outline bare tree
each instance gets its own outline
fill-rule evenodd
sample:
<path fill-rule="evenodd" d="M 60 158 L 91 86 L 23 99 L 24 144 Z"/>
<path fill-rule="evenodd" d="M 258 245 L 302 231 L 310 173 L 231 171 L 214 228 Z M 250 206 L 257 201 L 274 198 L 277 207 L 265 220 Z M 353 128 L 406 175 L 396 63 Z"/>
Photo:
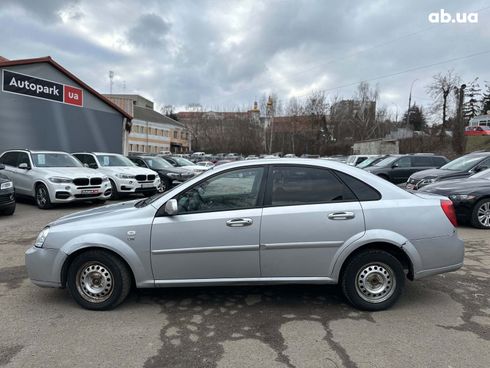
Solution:
<path fill-rule="evenodd" d="M 461 78 L 452 70 L 448 70 L 445 74 L 439 73 L 433 76 L 433 82 L 426 87 L 427 93 L 433 98 L 432 109 L 434 114 L 442 113 L 442 121 L 440 133 L 441 140 L 444 138 L 447 123 L 448 109 L 456 104 L 449 102 L 454 102 L 454 94 L 450 93 L 461 84 Z"/>

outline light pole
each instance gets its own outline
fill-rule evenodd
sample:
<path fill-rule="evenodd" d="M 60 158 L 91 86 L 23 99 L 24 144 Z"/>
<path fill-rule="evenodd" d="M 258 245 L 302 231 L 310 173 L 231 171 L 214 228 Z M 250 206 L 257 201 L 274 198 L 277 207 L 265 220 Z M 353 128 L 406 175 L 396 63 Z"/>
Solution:
<path fill-rule="evenodd" d="M 269 150 L 269 154 L 272 154 L 273 133 L 273 128 L 274 120 L 273 122 L 274 117 L 273 104 L 273 100 L 271 96 L 269 96 L 266 109 L 267 113 L 266 113 L 269 119 L 270 129 L 270 135 Z"/>
<path fill-rule="evenodd" d="M 408 105 L 407 116 L 407 127 L 409 127 L 410 121 L 410 109 L 411 105 L 412 91 L 414 83 L 419 79 L 414 79 L 411 84 L 409 95 Z"/>

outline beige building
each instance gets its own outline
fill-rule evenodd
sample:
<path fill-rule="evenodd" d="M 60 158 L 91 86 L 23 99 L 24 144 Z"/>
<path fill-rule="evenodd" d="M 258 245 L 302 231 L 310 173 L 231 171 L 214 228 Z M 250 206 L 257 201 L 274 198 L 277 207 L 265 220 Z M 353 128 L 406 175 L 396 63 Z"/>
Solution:
<path fill-rule="evenodd" d="M 158 153 L 165 152 L 180 153 L 189 152 L 190 148 L 190 136 L 183 124 L 154 110 L 154 106 L 153 102 L 139 95 L 111 94 L 113 95 L 104 95 L 110 100 L 133 116 L 131 132 L 129 133 L 127 141 L 127 151 L 130 153 Z"/>

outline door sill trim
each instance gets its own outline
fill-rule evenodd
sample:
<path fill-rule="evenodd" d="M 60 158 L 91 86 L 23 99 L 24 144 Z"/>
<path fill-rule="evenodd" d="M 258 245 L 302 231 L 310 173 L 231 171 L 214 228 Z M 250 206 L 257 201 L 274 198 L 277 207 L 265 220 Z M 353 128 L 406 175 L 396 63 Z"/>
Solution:
<path fill-rule="evenodd" d="M 186 279 L 164 280 L 155 280 L 155 286 L 160 287 L 171 287 L 213 285 L 236 285 L 259 284 L 335 284 L 337 281 L 329 277 L 259 277 L 257 278 L 223 278 L 201 279 Z"/>

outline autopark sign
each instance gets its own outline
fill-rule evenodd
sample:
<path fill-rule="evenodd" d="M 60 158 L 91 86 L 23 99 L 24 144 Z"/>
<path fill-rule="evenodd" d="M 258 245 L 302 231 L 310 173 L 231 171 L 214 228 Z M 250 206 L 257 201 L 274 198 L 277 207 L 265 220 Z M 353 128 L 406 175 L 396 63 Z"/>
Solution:
<path fill-rule="evenodd" d="M 6 92 L 24 95 L 36 98 L 44 99 L 77 106 L 83 106 L 83 90 L 79 88 L 39 78 L 6 70 L 3 70 L 3 77 L 2 90 Z"/>

